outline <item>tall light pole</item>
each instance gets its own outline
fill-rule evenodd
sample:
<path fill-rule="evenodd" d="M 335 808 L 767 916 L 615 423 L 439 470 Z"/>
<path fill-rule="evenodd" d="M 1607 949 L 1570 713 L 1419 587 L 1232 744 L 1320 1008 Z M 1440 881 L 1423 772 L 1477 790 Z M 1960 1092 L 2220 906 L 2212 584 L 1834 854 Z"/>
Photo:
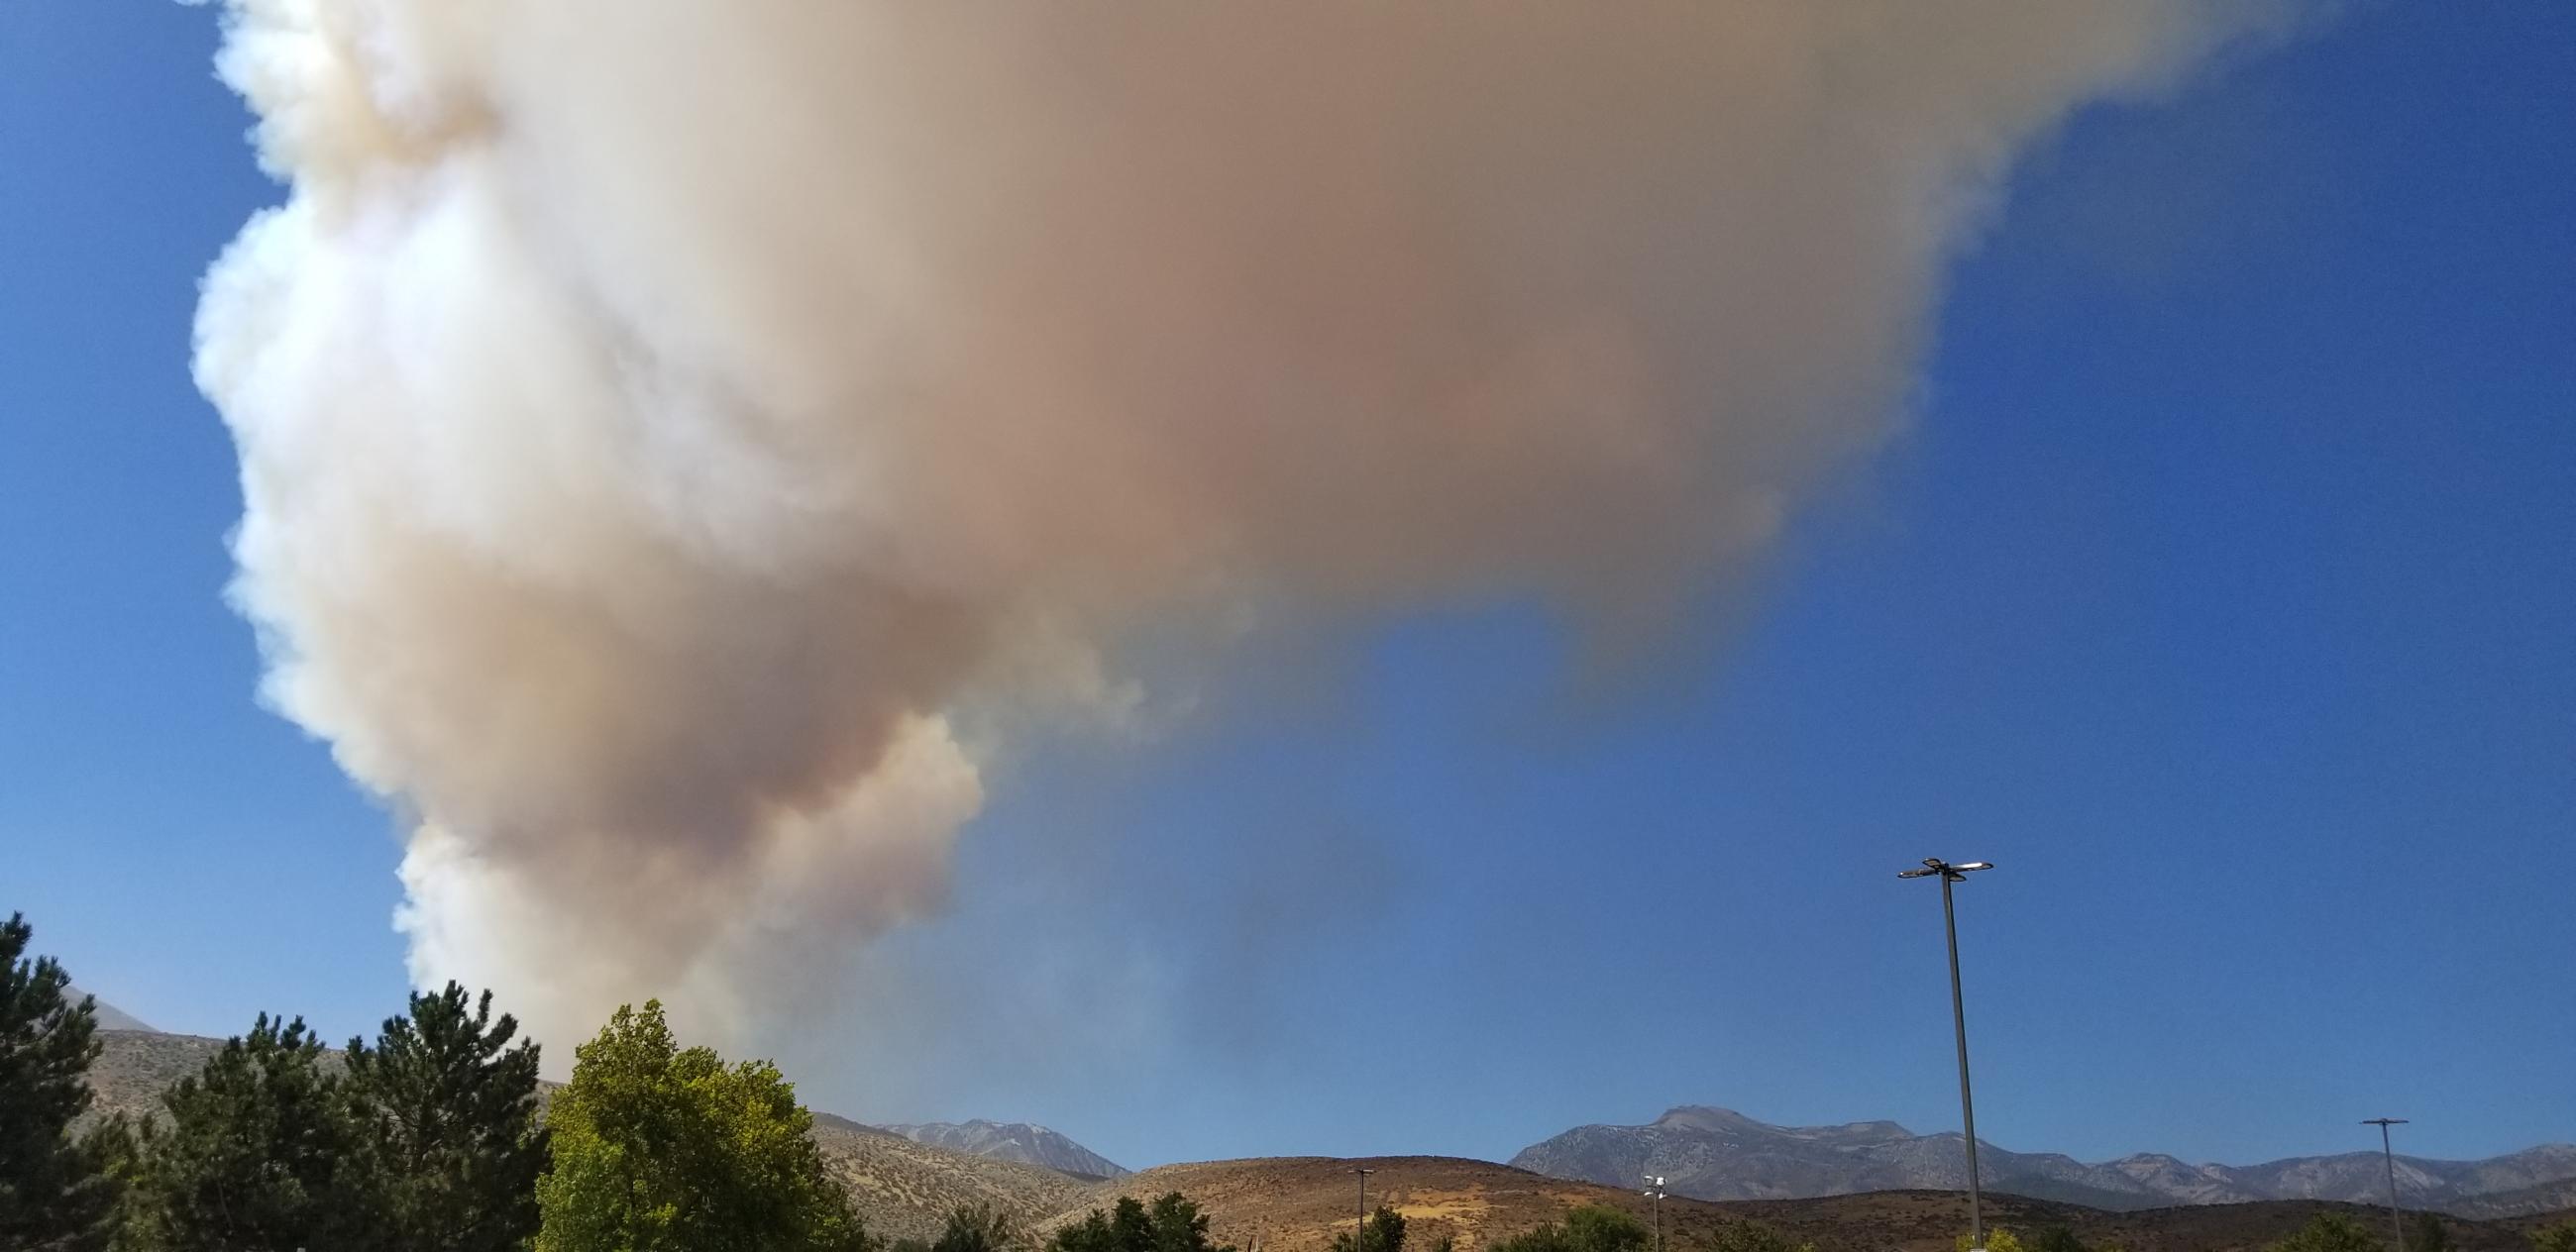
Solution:
<path fill-rule="evenodd" d="M 2390 1126 L 2408 1123 L 2408 1119 L 2380 1118 L 2364 1120 L 2361 1124 L 2378 1126 L 2383 1134 L 2383 1154 L 2388 1186 L 2389 1202 L 2396 1252 L 2405 1252 L 2404 1233 L 2393 1166 L 2393 1148 L 2390 1137 Z"/>
<path fill-rule="evenodd" d="M 1983 861 L 1952 864 L 1933 857 L 1924 859 L 1923 868 L 1900 871 L 1900 878 L 1938 877 L 1941 881 L 1965 1136 L 1965 1148 L 1971 1215 L 1971 1248 L 1981 1252 L 1986 1247 L 1982 1232 L 1980 1183 L 1977 1162 L 1972 1099 L 1951 885 L 1963 881 L 1966 873 L 1993 868 L 1991 864 Z"/>
<path fill-rule="evenodd" d="M 1352 1171 L 1358 1176 L 1359 1203 L 1358 1224 L 1355 1229 L 1351 1252 L 1368 1252 L 1365 1243 L 1369 1217 L 1369 1212 L 1366 1202 L 1366 1176 L 1378 1171 L 1372 1168 L 1355 1166 Z"/>
<path fill-rule="evenodd" d="M 1655 1252 L 1664 1252 L 1664 1241 L 1660 1215 L 1660 1203 L 1665 1195 L 1665 1176 L 1650 1175 L 1645 1177 L 1649 1185 L 1644 1193 L 1653 1201 L 1655 1243 Z"/>

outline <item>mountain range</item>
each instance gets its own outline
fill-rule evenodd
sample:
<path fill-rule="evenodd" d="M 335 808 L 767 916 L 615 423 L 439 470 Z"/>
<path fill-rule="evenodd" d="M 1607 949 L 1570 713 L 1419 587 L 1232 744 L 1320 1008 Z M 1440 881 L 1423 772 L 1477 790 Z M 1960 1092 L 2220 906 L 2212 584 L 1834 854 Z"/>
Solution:
<path fill-rule="evenodd" d="M 1611 1185 L 1635 1186 L 1647 1175 L 1662 1175 L 1670 1193 L 1710 1200 L 1816 1197 L 1891 1190 L 1964 1188 L 1966 1173 L 1959 1134 L 1917 1135 L 1889 1120 L 1814 1127 L 1775 1126 L 1723 1108 L 1684 1105 L 1648 1124 L 1580 1126 L 1521 1150 L 1509 1163 L 1538 1173 Z M 2380 1154 L 2366 1152 L 2288 1159 L 2247 1166 L 2189 1163 L 2168 1155 L 2145 1153 L 2090 1164 L 2062 1154 L 2013 1152 L 1979 1139 L 1979 1175 L 1986 1190 L 2113 1210 L 2277 1200 L 2384 1203 L 2388 1175 Z M 2485 1160 L 2449 1161 L 2400 1156 L 2394 1162 L 2402 1205 L 2471 1217 L 2505 1216 L 2563 1206 L 2576 1179 L 2576 1145 L 2551 1144 Z"/>
<path fill-rule="evenodd" d="M 918 1143 L 989 1158 L 1038 1166 L 1090 1181 L 1124 1177 L 1131 1172 L 1053 1130 L 1028 1123 L 998 1123 L 977 1119 L 962 1123 L 890 1124 L 878 1128 Z"/>
<path fill-rule="evenodd" d="M 1448 1239 L 1465 1252 L 1558 1219 L 1574 1204 L 1608 1204 L 1648 1217 L 1633 1183 L 1624 1176 L 1596 1184 L 1480 1161 L 1437 1157 L 1275 1158 L 1169 1165 L 1092 1183 L 1057 1169 L 954 1150 L 818 1111 L 813 1135 L 828 1168 L 847 1190 L 875 1233 L 899 1239 L 932 1239 L 958 1205 L 982 1205 L 1041 1236 L 1125 1195 L 1145 1199 L 1178 1189 L 1203 1203 L 1216 1238 L 1258 1252 L 1324 1252 L 1353 1222 L 1352 1168 L 1371 1168 L 1370 1197 L 1403 1213 L 1427 1246 Z M 1966 1198 L 1956 1191 L 1895 1190 L 1814 1198 L 1699 1201 L 1677 1194 L 1660 1205 L 1662 1222 L 1678 1242 L 1705 1246 L 1725 1227 L 1756 1219 L 1821 1252 L 1949 1252 L 1966 1218 Z M 2028 1233 L 2063 1225 L 2090 1243 L 2116 1242 L 2134 1252 L 2251 1252 L 2271 1246 L 2322 1211 L 2376 1221 L 2376 1208 L 2325 1200 L 2194 1203 L 2147 1209 L 2000 1194 L 1987 1196 L 1988 1223 Z M 137 1031 L 102 1030 L 103 1053 L 89 1074 L 103 1111 L 149 1112 L 168 1083 L 196 1069 L 222 1045 L 218 1040 Z M 2522 1252 L 2532 1229 L 2576 1216 L 2576 1178 L 2486 1196 L 2488 1205 L 2521 1204 L 2494 1218 L 2447 1223 L 2453 1252 Z M 1744 1140 L 1772 1132 L 1804 1147 L 1905 1134 L 1890 1122 L 1805 1130 L 1773 1127 L 1705 1108 L 1665 1119 L 1676 1142 L 1691 1121 L 1728 1125 Z M 989 1124 L 964 1139 L 990 1151 L 1030 1140 L 1036 1128 Z M 1956 1152 L 1957 1136 L 1920 1137 L 1927 1153 Z M 2492 1182 L 2509 1177 L 2505 1169 L 2478 1175 Z"/>

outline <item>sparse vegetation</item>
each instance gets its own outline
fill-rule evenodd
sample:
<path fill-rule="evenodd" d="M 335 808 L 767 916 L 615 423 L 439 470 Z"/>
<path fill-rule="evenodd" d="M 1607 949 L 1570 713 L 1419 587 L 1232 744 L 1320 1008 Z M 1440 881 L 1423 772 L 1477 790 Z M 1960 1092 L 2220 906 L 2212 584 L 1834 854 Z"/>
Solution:
<path fill-rule="evenodd" d="M 2536 1229 L 2531 1236 L 2531 1242 L 2534 1252 L 2576 1252 L 2576 1217 Z"/>
<path fill-rule="evenodd" d="M 1652 1246 L 1653 1233 L 1632 1215 L 1606 1206 L 1587 1204 L 1569 1210 L 1561 1223 L 1551 1222 L 1494 1243 L 1492 1252 L 1636 1252 Z"/>
<path fill-rule="evenodd" d="M 552 1168 L 536 1185 L 541 1222 L 534 1246 L 538 1252 L 725 1252 L 746 1247 L 783 1252 L 876 1252 L 840 1185 L 828 1175 L 810 1134 L 812 1121 L 774 1065 L 762 1060 L 727 1066 L 711 1048 L 679 1049 L 657 1000 L 638 1011 L 622 1006 L 594 1041 L 579 1046 L 571 1083 L 555 1099 L 549 1114 L 553 1152 Z"/>
<path fill-rule="evenodd" d="M 2093 1252 L 2090 1248 L 2065 1225 L 2057 1224 L 2045 1228 L 2030 1243 L 2031 1252 Z"/>
<path fill-rule="evenodd" d="M 1795 1242 L 1775 1227 L 1759 1221 L 1744 1220 L 1729 1223 L 1719 1229 L 1709 1243 L 1709 1252 L 1814 1252 L 1814 1245 Z"/>
<path fill-rule="evenodd" d="M 0 1246 L 55 1252 L 83 1252 L 105 1246 L 118 1193 L 114 1161 L 121 1155 L 125 1128 L 117 1123 L 77 1135 L 72 1128 L 94 1099 L 83 1075 L 98 1053 L 94 1001 L 67 999 L 68 975 L 51 957 L 26 957 L 33 927 L 15 913 L 0 929 Z"/>
<path fill-rule="evenodd" d="M 1150 1207 L 1131 1197 L 1121 1197 L 1110 1211 L 1093 1208 L 1084 1219 L 1059 1229 L 1048 1244 L 1049 1252 L 1237 1252 L 1233 1245 L 1217 1245 L 1207 1236 L 1208 1219 L 1195 1204 L 1176 1191 L 1157 1198 Z"/>
<path fill-rule="evenodd" d="M 2009 1229 L 1999 1228 L 1990 1228 L 1985 1231 L 1985 1252 L 2024 1252 L 2024 1246 L 2016 1234 Z M 1962 1232 L 1955 1241 L 1958 1252 L 1973 1252 L 1975 1245 L 1970 1235 Z"/>
<path fill-rule="evenodd" d="M 2353 1218 L 2336 1213 L 2319 1213 L 2300 1231 L 2272 1245 L 2268 1252 L 2380 1252 L 2381 1243 Z"/>
<path fill-rule="evenodd" d="M 2448 1224 L 2437 1214 L 2429 1212 L 2418 1212 L 2408 1219 L 2404 1232 L 2406 1252 L 2453 1252 L 2454 1244 Z"/>
<path fill-rule="evenodd" d="M 926 1252 L 1012 1252 L 1023 1247 L 1025 1242 L 1015 1222 L 990 1204 L 977 1203 L 954 1206 L 950 1211 L 939 1238 L 927 1247 Z"/>
<path fill-rule="evenodd" d="M 1390 1208 L 1381 1205 L 1371 1215 L 1368 1221 L 1353 1232 L 1335 1233 L 1330 1244 L 1331 1252 L 1403 1252 L 1406 1236 L 1406 1218 Z"/>

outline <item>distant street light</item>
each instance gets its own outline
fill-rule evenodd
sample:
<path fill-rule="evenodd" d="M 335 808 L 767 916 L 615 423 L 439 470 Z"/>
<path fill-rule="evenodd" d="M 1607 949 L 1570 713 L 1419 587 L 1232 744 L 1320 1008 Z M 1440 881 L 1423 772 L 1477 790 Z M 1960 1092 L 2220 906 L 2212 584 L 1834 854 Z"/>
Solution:
<path fill-rule="evenodd" d="M 1901 871 L 1899 877 L 1908 879 L 1938 876 L 1941 882 L 1950 975 L 1965 1138 L 1965 1147 L 1972 1227 L 1970 1247 L 1980 1252 L 1986 1247 L 1982 1232 L 1980 1179 L 1978 1172 L 1968 1056 L 1951 885 L 1964 880 L 1965 873 L 1993 868 L 1991 863 L 1981 861 L 1953 864 L 1934 858 L 1925 858 L 1923 868 Z"/>
<path fill-rule="evenodd" d="M 1369 1217 L 1369 1212 L 1366 1202 L 1366 1176 L 1378 1171 L 1372 1168 L 1355 1166 L 1353 1171 L 1358 1177 L 1359 1202 L 1358 1221 L 1352 1245 L 1352 1252 L 1367 1252 L 1365 1241 Z"/>
<path fill-rule="evenodd" d="M 2390 1126 L 2408 1123 L 2408 1119 L 2382 1118 L 2364 1120 L 2361 1124 L 2378 1126 L 2383 1134 L 2383 1155 L 2387 1173 L 2389 1202 L 2396 1252 L 2405 1252 L 2404 1233 L 2393 1166 L 2393 1149 L 2390 1138 Z"/>
<path fill-rule="evenodd" d="M 1647 1179 L 1649 1185 L 1644 1194 L 1653 1200 L 1655 1243 L 1655 1252 L 1664 1252 L 1663 1228 L 1660 1217 L 1660 1203 L 1665 1195 L 1665 1176 L 1649 1175 Z"/>

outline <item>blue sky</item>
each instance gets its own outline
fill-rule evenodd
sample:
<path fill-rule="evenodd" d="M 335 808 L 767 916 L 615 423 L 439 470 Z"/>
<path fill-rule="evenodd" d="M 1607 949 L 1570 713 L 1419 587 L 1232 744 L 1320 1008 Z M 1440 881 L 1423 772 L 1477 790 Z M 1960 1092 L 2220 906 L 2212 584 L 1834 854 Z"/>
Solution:
<path fill-rule="evenodd" d="M 1921 1131 L 1956 1125 L 1936 893 L 1892 874 L 1927 853 L 2001 862 L 1962 893 L 1982 1131 L 2013 1149 L 2239 1160 L 2370 1146 L 2359 1117 L 2406 1115 L 2405 1149 L 2466 1157 L 2576 1137 L 2576 914 L 2563 870 L 2576 813 L 2576 429 L 2576 11 L 2538 4 L 2359 6 L 2288 46 L 2231 61 L 2165 105 L 2092 111 L 2018 171 L 2004 212 L 1952 275 L 1911 432 L 1809 507 L 1758 585 L 1607 696 L 1573 689 L 1556 625 L 1513 608 L 1396 621 L 1218 686 L 1210 709 L 1156 746 L 1047 740 L 1005 763 L 963 851 L 955 912 L 891 941 L 894 957 L 996 1001 L 1052 961 L 1129 970 L 1167 1010 L 1137 1046 L 1067 1045 L 1058 1064 L 984 1064 L 1048 1049 L 1043 1037 L 900 1062 L 917 1083 L 872 1082 L 824 1039 L 786 1058 L 813 1102 L 861 1117 L 1042 1119 L 1129 1165 L 1232 1154 L 1434 1151 L 1498 1157 L 1565 1127 L 1704 1101 L 1784 1123 L 1893 1117 Z M 212 11 L 158 3 L 35 0 L 0 17 L 0 747 L 1 908 L 24 909 L 84 982 L 163 1028 L 224 1034 L 277 1007 L 347 1035 L 399 1004 L 395 827 L 295 728 L 257 707 L 255 642 L 222 599 L 239 496 L 229 441 L 186 375 L 196 277 L 273 187 L 251 166 L 240 105 L 211 78 Z M 1040 1032 L 1001 1005 L 984 1029 Z"/>

